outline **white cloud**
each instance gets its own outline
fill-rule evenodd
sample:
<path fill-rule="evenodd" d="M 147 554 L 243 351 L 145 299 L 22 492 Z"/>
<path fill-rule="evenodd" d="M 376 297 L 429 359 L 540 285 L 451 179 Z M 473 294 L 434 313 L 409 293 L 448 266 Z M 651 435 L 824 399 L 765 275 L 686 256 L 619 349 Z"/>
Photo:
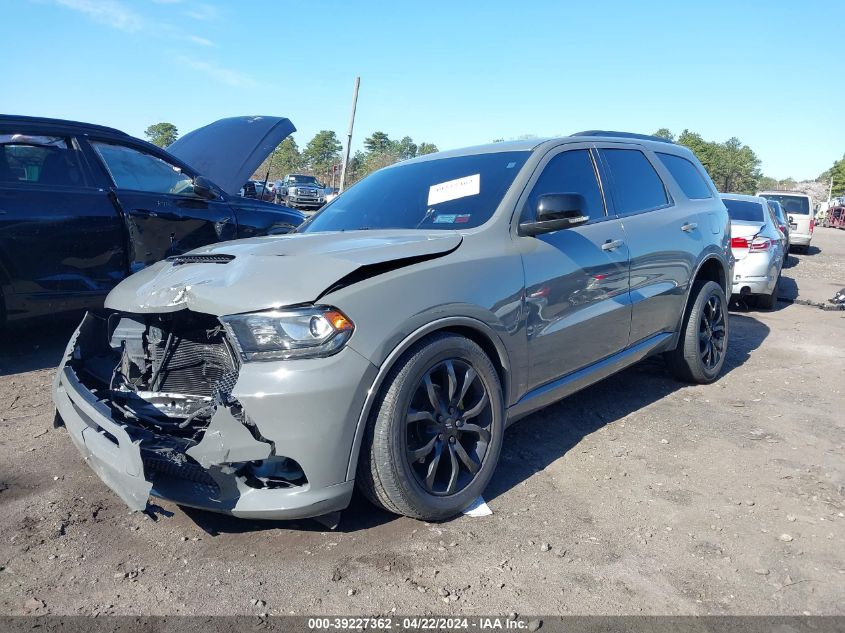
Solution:
<path fill-rule="evenodd" d="M 185 11 L 185 15 L 194 19 L 201 21 L 212 21 L 220 18 L 220 10 L 215 6 L 207 4 L 195 4 Z"/>
<path fill-rule="evenodd" d="M 145 27 L 145 21 L 142 16 L 126 5 L 116 0 L 54 0 L 57 4 L 83 14 L 101 23 L 117 29 L 131 32 L 138 31 Z"/>
<path fill-rule="evenodd" d="M 185 56 L 178 56 L 176 59 L 177 62 L 191 69 L 202 73 L 222 83 L 232 86 L 247 86 L 255 83 L 252 78 L 235 70 L 219 66 L 209 62 Z"/>
<path fill-rule="evenodd" d="M 201 46 L 212 47 L 214 46 L 214 42 L 206 38 L 194 35 L 188 35 L 187 38 L 190 41 Z"/>

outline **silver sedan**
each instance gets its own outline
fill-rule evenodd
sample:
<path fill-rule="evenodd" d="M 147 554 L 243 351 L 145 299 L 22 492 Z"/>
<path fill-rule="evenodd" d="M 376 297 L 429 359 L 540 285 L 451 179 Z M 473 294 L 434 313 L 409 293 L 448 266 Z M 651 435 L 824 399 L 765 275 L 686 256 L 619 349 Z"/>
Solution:
<path fill-rule="evenodd" d="M 756 297 L 757 305 L 766 310 L 774 309 L 777 301 L 778 285 L 786 250 L 786 238 L 776 224 L 766 200 L 762 197 L 739 194 L 722 194 L 722 198 L 731 218 L 731 246 L 735 261 L 734 276 L 732 290 L 733 295 Z"/>

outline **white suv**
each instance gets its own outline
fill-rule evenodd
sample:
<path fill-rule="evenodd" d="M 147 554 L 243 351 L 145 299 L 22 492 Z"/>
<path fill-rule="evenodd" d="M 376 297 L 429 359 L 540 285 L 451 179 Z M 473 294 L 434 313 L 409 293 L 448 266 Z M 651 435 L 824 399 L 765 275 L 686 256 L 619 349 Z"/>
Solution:
<path fill-rule="evenodd" d="M 755 194 L 771 201 L 776 201 L 780 203 L 789 221 L 790 237 L 790 247 L 808 254 L 814 229 L 813 202 L 809 195 L 801 192 L 789 191 L 763 191 Z"/>

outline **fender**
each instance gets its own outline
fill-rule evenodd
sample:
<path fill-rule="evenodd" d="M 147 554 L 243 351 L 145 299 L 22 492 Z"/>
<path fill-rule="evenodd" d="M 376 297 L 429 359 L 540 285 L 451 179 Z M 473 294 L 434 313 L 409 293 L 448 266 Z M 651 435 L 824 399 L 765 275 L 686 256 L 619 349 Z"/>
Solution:
<path fill-rule="evenodd" d="M 432 321 L 414 331 L 406 337 L 390 352 L 381 366 L 369 390 L 357 423 L 347 471 L 347 481 L 354 480 L 361 446 L 366 426 L 375 400 L 386 377 L 402 354 L 406 351 L 416 342 L 428 334 L 453 327 L 463 327 L 470 328 L 478 332 L 490 341 L 495 348 L 503 370 L 503 391 L 507 398 L 511 381 L 511 367 L 509 357 L 504 344 L 498 334 L 484 322 L 474 318 L 459 316 L 452 316 Z"/>

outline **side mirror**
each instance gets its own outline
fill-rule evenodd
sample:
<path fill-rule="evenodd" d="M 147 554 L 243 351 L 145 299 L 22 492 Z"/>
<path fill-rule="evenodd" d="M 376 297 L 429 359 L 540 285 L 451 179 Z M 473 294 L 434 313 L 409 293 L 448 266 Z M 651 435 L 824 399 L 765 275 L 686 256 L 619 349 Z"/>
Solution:
<path fill-rule="evenodd" d="M 557 194 L 547 194 L 540 197 L 537 203 L 535 220 L 524 222 L 519 225 L 520 232 L 525 235 L 532 236 L 578 226 L 589 221 L 589 216 L 585 214 L 586 200 L 582 195 L 573 193 L 559 193 Z"/>
<path fill-rule="evenodd" d="M 221 196 L 222 193 L 220 189 L 204 176 L 196 176 L 193 180 L 193 190 L 196 195 L 207 200 L 215 199 Z"/>

